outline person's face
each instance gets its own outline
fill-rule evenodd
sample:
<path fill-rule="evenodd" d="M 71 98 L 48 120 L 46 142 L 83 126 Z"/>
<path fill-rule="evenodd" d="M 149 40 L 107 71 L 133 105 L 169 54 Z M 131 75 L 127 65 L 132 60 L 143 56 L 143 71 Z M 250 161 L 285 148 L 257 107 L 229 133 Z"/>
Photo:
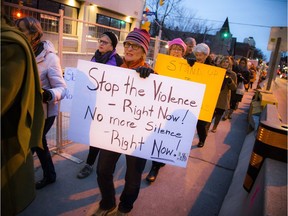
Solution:
<path fill-rule="evenodd" d="M 184 53 L 184 52 L 183 48 L 179 45 L 175 45 L 175 44 L 171 46 L 170 52 L 170 56 L 179 57 L 177 58 L 182 58 Z"/>
<path fill-rule="evenodd" d="M 195 45 L 191 43 L 187 43 L 186 46 L 187 44 L 186 54 L 191 54 L 193 51 L 193 49 Z"/>
<path fill-rule="evenodd" d="M 229 68 L 229 60 L 227 59 L 223 61 L 222 60 L 220 67 L 227 69 Z"/>
<path fill-rule="evenodd" d="M 245 61 L 240 61 L 239 63 L 239 67 L 242 69 L 243 69 L 247 66 L 246 65 Z"/>
<path fill-rule="evenodd" d="M 214 60 L 215 58 L 215 54 L 211 53 L 213 54 L 210 54 L 211 59 Z"/>
<path fill-rule="evenodd" d="M 101 54 L 104 54 L 108 52 L 113 50 L 112 42 L 108 36 L 104 35 L 99 39 L 99 45 L 98 49 Z"/>
<path fill-rule="evenodd" d="M 196 61 L 196 62 L 200 63 L 204 63 L 207 57 L 207 55 L 205 53 L 201 52 L 197 52 L 195 53 Z"/>
<path fill-rule="evenodd" d="M 30 33 L 28 29 L 26 27 L 24 21 L 20 21 L 18 27 L 19 30 L 23 33 L 24 33 L 30 43 L 33 39 L 34 35 Z"/>
<path fill-rule="evenodd" d="M 138 44 L 134 42 L 126 41 L 128 42 L 124 42 L 124 57 L 127 62 L 134 62 L 139 60 L 144 57 L 144 53 L 145 55 L 143 48 Z"/>

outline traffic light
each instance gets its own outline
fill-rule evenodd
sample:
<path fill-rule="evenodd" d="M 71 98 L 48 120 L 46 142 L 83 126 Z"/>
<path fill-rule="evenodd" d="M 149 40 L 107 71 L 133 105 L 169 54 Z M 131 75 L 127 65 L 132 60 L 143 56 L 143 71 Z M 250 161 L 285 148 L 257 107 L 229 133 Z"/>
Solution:
<path fill-rule="evenodd" d="M 229 34 L 230 33 L 224 32 L 223 35 L 224 38 L 228 38 Z"/>
<path fill-rule="evenodd" d="M 151 23 L 147 21 L 145 22 L 141 25 L 141 29 L 145 29 L 148 33 L 150 29 L 150 25 Z"/>
<path fill-rule="evenodd" d="M 221 33 L 221 38 L 224 39 L 229 39 L 231 36 L 230 32 L 226 31 L 225 31 Z"/>
<path fill-rule="evenodd" d="M 166 0 L 160 0 L 160 4 L 159 2 L 160 6 L 164 5 L 165 1 Z"/>

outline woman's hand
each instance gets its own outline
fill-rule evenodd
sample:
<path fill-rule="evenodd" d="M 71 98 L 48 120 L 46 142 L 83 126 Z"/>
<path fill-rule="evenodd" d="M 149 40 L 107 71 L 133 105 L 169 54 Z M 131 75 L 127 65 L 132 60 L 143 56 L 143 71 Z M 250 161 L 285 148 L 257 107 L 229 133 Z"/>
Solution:
<path fill-rule="evenodd" d="M 149 76 L 151 73 L 154 73 L 154 70 L 150 68 L 146 67 L 140 67 L 136 68 L 136 70 L 140 75 L 141 78 L 145 78 Z"/>

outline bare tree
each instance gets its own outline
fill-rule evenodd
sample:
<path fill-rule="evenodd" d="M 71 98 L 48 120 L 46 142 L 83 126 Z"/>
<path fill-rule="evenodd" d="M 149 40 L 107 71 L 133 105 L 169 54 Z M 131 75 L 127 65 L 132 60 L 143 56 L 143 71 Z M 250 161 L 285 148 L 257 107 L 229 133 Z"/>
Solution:
<path fill-rule="evenodd" d="M 212 27 L 207 26 L 207 22 L 205 20 L 196 18 L 196 13 L 192 10 L 186 8 L 182 6 L 183 0 L 165 0 L 165 3 L 160 7 L 160 0 L 146 0 L 146 6 L 151 10 L 149 11 L 155 12 L 155 16 L 150 18 L 152 24 L 150 34 L 154 36 L 158 35 L 160 28 L 165 29 L 165 28 L 169 29 L 183 32 L 200 33 L 206 33 L 212 29 Z"/>

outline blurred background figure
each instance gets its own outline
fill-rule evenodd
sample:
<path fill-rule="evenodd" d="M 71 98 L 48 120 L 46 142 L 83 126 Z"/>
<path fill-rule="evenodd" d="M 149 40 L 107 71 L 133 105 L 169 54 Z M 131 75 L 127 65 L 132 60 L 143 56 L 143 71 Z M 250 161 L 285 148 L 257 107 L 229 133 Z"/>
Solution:
<path fill-rule="evenodd" d="M 217 102 L 215 110 L 213 115 L 212 120 L 214 119 L 214 123 L 211 132 L 216 133 L 218 125 L 224 112 L 229 109 L 231 93 L 231 91 L 236 90 L 237 86 L 237 77 L 236 73 L 232 71 L 232 67 L 233 63 L 232 59 L 228 56 L 224 56 L 220 61 L 219 66 L 227 70 L 226 71 L 225 77 L 223 81 L 220 93 Z"/>
<path fill-rule="evenodd" d="M 242 57 L 239 62 L 238 71 L 236 72 L 237 74 L 237 82 L 238 84 L 237 89 L 242 81 L 244 84 L 244 86 L 250 82 L 250 73 L 248 69 L 248 62 L 247 58 L 243 57 Z M 239 104 L 242 100 L 243 96 L 243 94 L 238 94 L 236 90 L 236 96 L 237 100 L 236 109 L 237 109 Z M 249 90 L 247 89 L 246 89 L 247 91 Z"/>
<path fill-rule="evenodd" d="M 249 67 L 250 74 L 250 78 L 249 87 L 247 88 L 253 89 L 253 85 L 256 80 L 257 76 L 257 70 L 254 64 L 251 64 L 250 69 Z"/>
<path fill-rule="evenodd" d="M 56 174 L 54 166 L 48 146 L 47 142 L 46 135 L 52 126 L 58 113 L 58 102 L 64 98 L 66 93 L 66 84 L 62 74 L 62 71 L 59 58 L 56 54 L 55 49 L 53 45 L 50 41 L 40 41 L 43 35 L 43 31 L 40 22 L 36 19 L 32 17 L 25 17 L 16 21 L 16 24 L 20 31 L 21 31 L 25 34 L 33 49 L 35 55 L 38 68 L 41 85 L 43 92 L 43 106 L 45 113 L 45 122 L 42 141 L 43 146 L 40 148 L 36 147 L 31 149 L 34 154 L 35 150 L 40 161 L 43 172 L 43 179 L 35 183 L 36 189 L 40 189 L 56 181 Z"/>
<path fill-rule="evenodd" d="M 44 113 L 42 105 L 42 94 L 37 67 L 31 46 L 24 35 L 14 27 L 10 27 L 7 23 L 3 13 L 3 5 L 1 5 L 1 71 L 0 69 L 1 77 L 1 216 L 7 216 L 16 215 L 29 205 L 34 199 L 36 194 L 35 190 L 33 157 L 30 150 L 33 147 L 42 146 L 41 140 L 44 123 Z"/>
<path fill-rule="evenodd" d="M 190 37 L 189 37 L 184 40 L 184 41 L 186 45 L 187 48 L 185 53 L 183 57 L 186 59 L 195 59 L 195 56 L 193 52 L 193 49 L 196 45 L 196 40 L 194 38 Z"/>

